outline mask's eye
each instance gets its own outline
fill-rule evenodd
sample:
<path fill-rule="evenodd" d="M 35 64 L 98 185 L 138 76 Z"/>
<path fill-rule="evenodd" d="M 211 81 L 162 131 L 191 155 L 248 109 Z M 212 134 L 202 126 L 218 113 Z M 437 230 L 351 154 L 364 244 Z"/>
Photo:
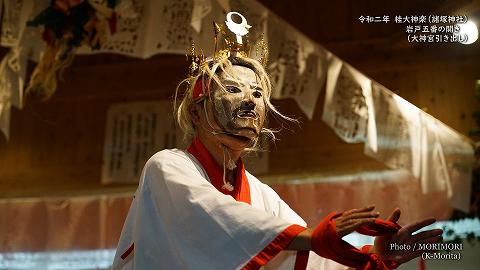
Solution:
<path fill-rule="evenodd" d="M 227 86 L 225 87 L 227 92 L 232 93 L 240 93 L 241 91 L 240 89 L 234 86 Z"/>
<path fill-rule="evenodd" d="M 257 98 L 261 98 L 262 96 L 262 92 L 260 91 L 254 91 L 253 94 L 254 97 Z"/>

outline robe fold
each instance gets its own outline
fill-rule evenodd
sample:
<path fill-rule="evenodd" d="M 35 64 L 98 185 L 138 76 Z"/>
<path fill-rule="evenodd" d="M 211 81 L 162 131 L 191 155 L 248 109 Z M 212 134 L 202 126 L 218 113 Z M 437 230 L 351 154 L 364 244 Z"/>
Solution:
<path fill-rule="evenodd" d="M 260 269 L 295 269 L 325 269 L 348 269 L 346 267 L 322 258 L 310 251 L 307 266 L 298 266 L 302 261 L 295 262 L 297 251 L 283 251 L 297 234 L 305 229 L 306 223 L 268 186 L 262 183 L 243 168 L 243 163 L 237 163 L 238 169 L 235 188 L 231 193 L 217 189 L 218 179 L 213 180 L 208 177 L 217 177 L 219 168 L 214 168 L 208 164 L 209 154 L 203 157 L 189 151 L 173 149 L 158 152 L 147 161 L 123 228 L 118 245 L 112 269 Z M 205 154 L 203 145 L 197 141 L 196 149 Z"/>

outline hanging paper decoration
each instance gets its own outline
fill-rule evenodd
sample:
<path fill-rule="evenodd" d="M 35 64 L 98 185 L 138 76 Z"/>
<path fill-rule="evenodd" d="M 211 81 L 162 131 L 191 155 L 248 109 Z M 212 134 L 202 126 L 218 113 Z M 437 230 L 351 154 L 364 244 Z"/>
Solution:
<path fill-rule="evenodd" d="M 1 23 L 0 40 L 0 45 L 6 47 L 11 47 L 18 46 L 23 33 L 25 29 L 25 23 L 30 15 L 35 2 L 33 1 L 13 0 L 3 0 L 3 14 Z M 1 6 L 0 9 L 1 12 Z"/>
<path fill-rule="evenodd" d="M 468 211 L 469 205 L 469 197 L 464 194 L 470 194 L 471 174 L 473 167 L 473 147 L 467 139 L 462 137 L 445 125 L 379 84 L 373 82 L 371 94 L 366 94 L 367 100 L 370 100 L 368 126 L 368 137 L 365 144 L 365 154 L 379 160 L 392 169 L 404 169 L 410 172 L 419 182 L 423 194 L 443 192 L 452 207 Z"/>
<path fill-rule="evenodd" d="M 117 9 L 122 10 L 122 16 L 118 16 L 117 29 L 115 35 L 110 36 L 106 42 L 100 49 L 101 52 L 109 52 L 116 53 L 138 57 L 143 57 L 143 50 L 144 46 L 143 41 L 146 30 L 149 26 L 146 21 L 150 17 L 148 13 L 147 14 L 149 1 L 134 1 L 125 5 L 123 0 L 119 5 Z"/>
<path fill-rule="evenodd" d="M 8 140 L 10 136 L 10 115 L 11 105 L 6 96 L 0 96 L 0 132 L 4 134 L 5 138 Z"/>
<path fill-rule="evenodd" d="M 323 121 L 327 123 L 335 132 L 340 138 L 349 143 L 355 143 L 364 142 L 366 138 L 366 131 L 368 115 L 367 104 L 364 94 L 370 87 L 370 80 L 362 74 L 333 55 L 330 59 L 330 63 L 327 75 L 326 92 L 325 102 L 323 114 Z"/>
<path fill-rule="evenodd" d="M 121 103 L 110 106 L 107 117 L 103 158 L 102 177 L 102 183 L 134 183 L 138 182 L 144 164 L 154 153 L 163 149 L 172 148 L 183 146 L 181 134 L 176 131 L 171 102 L 167 101 L 153 101 L 151 102 L 137 102 Z"/>
<path fill-rule="evenodd" d="M 33 20 L 28 22 L 28 26 L 45 26 L 42 37 L 47 44 L 47 47 L 32 75 L 27 90 L 28 93 L 41 100 L 46 100 L 54 93 L 57 87 L 57 82 L 65 68 L 70 65 L 73 60 L 76 49 L 84 44 L 93 50 L 99 49 L 107 38 L 107 28 L 113 34 L 116 30 L 116 14 L 113 10 L 117 4 L 117 0 L 110 0 L 100 3 L 100 1 L 68 0 L 54 0 L 46 9 L 36 16 Z"/>
<path fill-rule="evenodd" d="M 209 13 L 211 12 L 212 5 L 210 0 L 193 0 L 194 3 L 193 8 L 191 19 L 191 23 L 190 24 L 192 28 L 194 28 L 197 33 L 201 32 L 202 21 L 205 16 Z"/>
<path fill-rule="evenodd" d="M 3 58 L 0 64 L 0 129 L 8 140 L 9 136 L 10 113 L 11 105 L 21 109 L 23 106 L 23 90 L 26 73 L 26 54 L 20 52 L 21 48 L 12 48 Z"/>
<path fill-rule="evenodd" d="M 423 192 L 441 191 L 445 192 L 452 206 L 468 213 L 470 204 L 471 180 L 474 163 L 474 147 L 468 139 L 463 137 L 441 122 L 426 113 L 422 113 L 422 140 L 421 144 L 422 152 L 421 184 Z"/>
<path fill-rule="evenodd" d="M 309 119 L 312 119 L 320 91 L 323 89 L 326 76 L 327 64 L 327 56 L 328 52 L 310 40 L 294 29 L 286 25 L 282 27 L 277 26 L 284 24 L 281 20 L 274 16 L 269 16 L 268 40 L 274 40 L 269 49 L 270 53 L 268 71 L 270 74 L 272 82 L 275 88 L 272 94 L 272 98 L 293 98 Z"/>
<path fill-rule="evenodd" d="M 470 213 L 473 213 L 475 216 L 480 217 L 480 142 L 475 142 L 475 160 L 473 168 L 472 185 L 472 193 L 470 203 Z"/>
<path fill-rule="evenodd" d="M 300 73 L 297 78 L 297 90 L 292 97 L 297 103 L 300 108 L 310 120 L 313 118 L 314 112 L 317 104 L 319 93 L 323 90 L 326 78 L 327 62 L 327 58 L 328 52 L 317 47 L 310 53 L 304 49 L 309 47 L 301 47 L 301 48 L 298 60 Z"/>
<path fill-rule="evenodd" d="M 99 51 L 118 53 L 141 58 L 147 58 L 159 53 L 170 53 L 183 54 L 191 44 L 193 36 L 206 36 L 210 31 L 201 31 L 197 34 L 197 30 L 207 26 L 211 29 L 212 25 L 212 18 L 208 16 L 214 7 L 210 8 L 211 1 L 168 0 L 156 1 L 132 1 L 129 7 L 124 9 L 131 10 L 125 15 L 119 16 L 118 21 L 118 31 L 115 35 L 110 37 Z M 213 35 L 208 38 L 211 46 Z M 196 44 L 202 44 L 197 39 Z M 119 6 L 125 5 L 121 2 Z M 195 14 L 191 14 L 194 10 Z M 208 24 L 204 23 L 208 20 Z"/>
<path fill-rule="evenodd" d="M 405 169 L 409 171 L 416 177 L 420 178 L 420 162 L 421 158 L 420 147 L 420 138 L 421 124 L 420 120 L 421 110 L 405 100 L 396 95 L 384 87 L 373 81 L 371 91 L 366 93 L 367 104 L 369 104 L 368 133 L 364 151 L 366 155 L 373 157 L 393 169 Z"/>
<path fill-rule="evenodd" d="M 1 61 L 0 68 L 0 129 L 8 140 L 9 136 L 10 108 L 15 107 L 22 109 L 24 104 L 23 100 L 26 78 L 27 60 L 36 60 L 43 47 L 38 38 L 38 30 L 26 27 L 26 23 L 32 15 L 43 9 L 47 4 L 46 0 L 30 1 L 9 0 L 3 2 L 3 12 L 0 42 L 0 46 L 10 47 L 9 51 Z"/>

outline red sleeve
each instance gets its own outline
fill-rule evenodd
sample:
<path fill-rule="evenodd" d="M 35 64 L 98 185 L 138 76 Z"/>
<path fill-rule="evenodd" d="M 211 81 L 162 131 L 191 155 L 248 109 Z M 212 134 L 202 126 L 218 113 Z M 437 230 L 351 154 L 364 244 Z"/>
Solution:
<path fill-rule="evenodd" d="M 242 269 L 245 270 L 249 270 L 258 269 L 267 263 L 281 251 L 284 250 L 297 235 L 306 229 L 305 227 L 295 224 L 288 227 L 282 232 L 267 246 L 261 251 L 245 265 Z"/>

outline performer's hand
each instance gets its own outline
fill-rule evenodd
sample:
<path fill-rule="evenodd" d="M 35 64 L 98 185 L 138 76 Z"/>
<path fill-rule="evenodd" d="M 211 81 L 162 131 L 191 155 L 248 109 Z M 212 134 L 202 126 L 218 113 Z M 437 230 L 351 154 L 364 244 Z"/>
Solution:
<path fill-rule="evenodd" d="M 336 232 L 340 238 L 355 231 L 356 229 L 360 227 L 374 222 L 376 217 L 380 216 L 378 212 L 372 212 L 375 207 L 374 205 L 366 207 L 359 209 L 353 209 L 343 212 L 340 216 L 335 219 L 336 227 Z"/>
<path fill-rule="evenodd" d="M 389 236 L 378 236 L 376 237 L 374 246 L 372 251 L 376 253 L 384 260 L 391 260 L 400 263 L 404 263 L 421 255 L 425 251 L 417 250 L 413 250 L 415 245 L 427 243 L 437 243 L 442 241 L 442 236 L 443 231 L 440 229 L 436 229 L 425 231 L 412 235 L 416 231 L 434 223 L 436 220 L 433 218 L 429 218 L 403 227 L 396 233 Z M 400 209 L 396 208 L 392 213 L 388 220 L 395 222 L 399 220 L 401 214 Z M 410 247 L 410 250 L 391 248 L 391 244 L 399 246 L 405 245 Z"/>

